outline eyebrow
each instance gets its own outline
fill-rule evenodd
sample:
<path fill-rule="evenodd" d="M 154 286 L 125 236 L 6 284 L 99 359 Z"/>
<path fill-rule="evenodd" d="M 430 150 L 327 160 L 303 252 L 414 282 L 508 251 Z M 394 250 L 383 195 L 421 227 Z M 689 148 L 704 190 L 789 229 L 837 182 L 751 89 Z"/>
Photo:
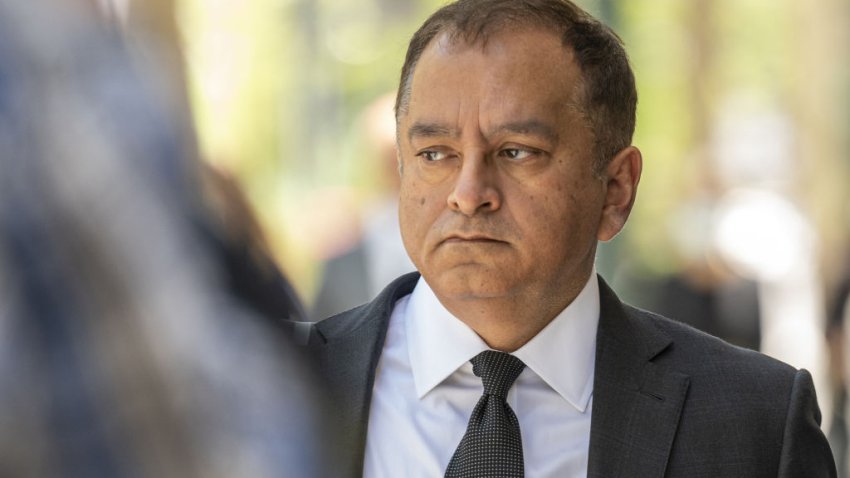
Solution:
<path fill-rule="evenodd" d="M 493 136 L 500 133 L 505 133 L 530 134 L 542 137 L 547 140 L 554 143 L 558 141 L 558 134 L 551 126 L 542 122 L 535 120 L 511 122 L 499 125 L 495 128 L 488 132 L 488 136 Z"/>
<path fill-rule="evenodd" d="M 490 137 L 502 133 L 530 134 L 539 136 L 553 143 L 558 141 L 558 134 L 551 126 L 537 120 L 520 121 L 510 122 L 499 125 L 488 132 L 487 136 Z M 427 138 L 440 137 L 450 137 L 455 138 L 459 137 L 461 133 L 458 129 L 449 127 L 438 123 L 418 122 L 412 125 L 408 132 L 408 140 L 412 140 L 415 137 Z"/>
<path fill-rule="evenodd" d="M 422 137 L 426 138 L 433 137 L 451 137 L 455 138 L 460 136 L 460 132 L 459 130 L 435 123 L 427 123 L 417 122 L 411 126 L 408 132 L 408 140 L 411 140 L 415 137 Z"/>

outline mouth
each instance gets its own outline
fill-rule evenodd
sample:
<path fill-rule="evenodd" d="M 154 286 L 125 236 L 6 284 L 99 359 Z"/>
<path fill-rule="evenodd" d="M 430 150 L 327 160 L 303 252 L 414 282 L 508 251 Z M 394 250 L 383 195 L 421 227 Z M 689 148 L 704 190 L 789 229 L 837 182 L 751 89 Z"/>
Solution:
<path fill-rule="evenodd" d="M 505 244 L 507 242 L 484 235 L 450 235 L 442 241 L 445 244 Z"/>

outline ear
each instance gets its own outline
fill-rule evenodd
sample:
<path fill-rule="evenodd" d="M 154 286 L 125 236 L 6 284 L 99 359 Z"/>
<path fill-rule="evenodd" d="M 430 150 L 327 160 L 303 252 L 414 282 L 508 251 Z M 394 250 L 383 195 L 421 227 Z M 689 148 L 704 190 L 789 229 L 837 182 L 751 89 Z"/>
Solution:
<path fill-rule="evenodd" d="M 605 197 L 597 235 L 599 241 L 609 241 L 619 233 L 625 225 L 635 201 L 642 168 L 642 157 L 640 151 L 635 146 L 629 146 L 618 153 L 609 163 L 604 170 L 602 178 L 605 183 L 604 188 Z"/>

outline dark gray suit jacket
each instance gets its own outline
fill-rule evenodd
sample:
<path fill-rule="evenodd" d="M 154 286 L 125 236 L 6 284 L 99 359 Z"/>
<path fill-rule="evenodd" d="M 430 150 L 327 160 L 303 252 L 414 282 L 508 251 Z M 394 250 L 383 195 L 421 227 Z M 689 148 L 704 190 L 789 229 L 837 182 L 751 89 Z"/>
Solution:
<path fill-rule="evenodd" d="M 600 277 L 601 314 L 598 330 L 591 427 L 588 476 L 603 478 L 628 477 L 736 478 L 749 477 L 786 477 L 815 478 L 836 476 L 834 462 L 827 442 L 819 427 L 820 415 L 810 374 L 760 354 L 738 348 L 669 319 L 622 304 Z M 372 302 L 317 323 L 309 340 L 338 399 L 340 431 L 353 445 L 340 476 L 358 476 L 362 470 L 369 409 L 376 368 L 382 350 L 390 315 L 397 300 L 412 291 L 420 275 L 412 273 L 395 280 Z"/>

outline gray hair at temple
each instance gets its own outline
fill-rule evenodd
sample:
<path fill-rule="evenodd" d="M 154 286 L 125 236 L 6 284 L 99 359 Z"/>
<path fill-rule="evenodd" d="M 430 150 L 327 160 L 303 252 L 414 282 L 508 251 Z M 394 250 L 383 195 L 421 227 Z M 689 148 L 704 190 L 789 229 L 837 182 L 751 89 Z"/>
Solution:
<path fill-rule="evenodd" d="M 546 29 L 561 36 L 564 47 L 572 49 L 583 76 L 579 98 L 579 107 L 595 138 L 596 173 L 600 172 L 611 158 L 631 143 L 635 127 L 637 96 L 634 76 L 621 39 L 608 27 L 568 0 L 459 0 L 443 7 L 428 18 L 412 37 L 401 72 L 400 86 L 396 101 L 396 119 L 407 113 L 411 92 L 413 74 L 420 56 L 435 37 L 444 32 L 448 34 L 451 41 L 462 41 L 468 44 L 485 44 L 490 36 L 508 28 L 525 27 Z"/>

